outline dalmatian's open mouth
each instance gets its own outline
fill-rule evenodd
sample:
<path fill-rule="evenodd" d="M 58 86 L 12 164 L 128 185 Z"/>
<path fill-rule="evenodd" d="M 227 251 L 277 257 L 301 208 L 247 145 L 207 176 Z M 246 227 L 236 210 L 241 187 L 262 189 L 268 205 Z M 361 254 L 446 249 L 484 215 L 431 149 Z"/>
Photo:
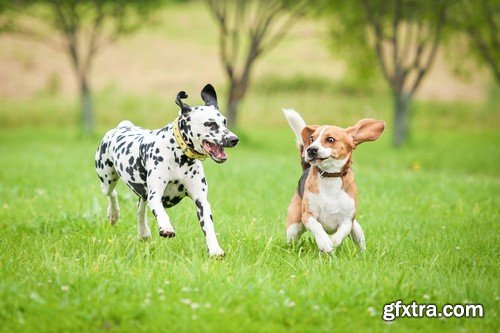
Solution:
<path fill-rule="evenodd" d="M 202 146 L 204 150 L 212 159 L 213 160 L 218 163 L 222 163 L 226 161 L 227 159 L 227 155 L 224 150 L 224 148 L 220 145 L 206 141 L 203 141 L 203 142 Z"/>

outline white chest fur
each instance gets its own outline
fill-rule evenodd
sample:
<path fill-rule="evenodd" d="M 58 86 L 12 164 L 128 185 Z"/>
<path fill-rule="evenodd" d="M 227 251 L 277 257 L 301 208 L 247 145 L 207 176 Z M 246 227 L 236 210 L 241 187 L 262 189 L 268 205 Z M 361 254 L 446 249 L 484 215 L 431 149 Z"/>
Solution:
<path fill-rule="evenodd" d="M 355 205 L 354 201 L 342 188 L 342 182 L 341 178 L 318 178 L 318 193 L 307 192 L 306 197 L 308 205 L 308 210 L 313 213 L 315 217 L 322 225 L 325 230 L 329 233 L 333 233 L 341 223 L 350 223 L 355 212 Z"/>

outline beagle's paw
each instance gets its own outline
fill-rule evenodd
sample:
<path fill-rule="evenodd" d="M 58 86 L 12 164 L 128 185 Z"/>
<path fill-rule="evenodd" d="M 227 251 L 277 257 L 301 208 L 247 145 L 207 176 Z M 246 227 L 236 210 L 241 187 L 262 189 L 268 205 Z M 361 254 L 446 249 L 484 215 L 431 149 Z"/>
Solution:
<path fill-rule="evenodd" d="M 319 250 L 326 253 L 330 253 L 333 251 L 334 247 L 332 240 L 327 236 L 323 237 L 317 237 L 316 240 L 317 245 Z"/>

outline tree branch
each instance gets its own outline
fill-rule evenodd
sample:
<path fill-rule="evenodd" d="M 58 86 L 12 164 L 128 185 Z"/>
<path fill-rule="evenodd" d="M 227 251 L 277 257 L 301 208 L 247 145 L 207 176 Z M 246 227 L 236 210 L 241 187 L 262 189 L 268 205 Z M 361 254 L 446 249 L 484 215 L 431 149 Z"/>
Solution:
<path fill-rule="evenodd" d="M 392 57 L 393 59 L 394 81 L 395 87 L 399 90 L 401 90 L 404 83 L 402 79 L 402 70 L 400 64 L 398 60 L 399 43 L 398 34 L 398 30 L 400 23 L 401 11 L 400 4 L 400 0 L 394 0 L 394 10 L 392 24 L 392 32 L 391 41 L 393 45 L 392 49 L 393 53 Z"/>
<path fill-rule="evenodd" d="M 89 73 L 93 59 L 97 52 L 99 48 L 100 44 L 98 41 L 102 30 L 101 30 L 104 17 L 104 11 L 103 13 L 102 3 L 99 2 L 97 5 L 97 13 L 92 25 L 92 29 L 90 39 L 87 48 L 87 53 L 84 64 L 82 68 L 82 72 Z"/>
<path fill-rule="evenodd" d="M 413 40 L 415 29 L 416 31 L 416 26 L 413 24 L 411 19 L 406 22 L 405 27 L 404 42 L 401 53 L 400 54 L 399 62 L 404 69 L 404 75 L 406 75 L 407 71 L 407 66 L 408 68 L 411 64 L 407 61 Z"/>
<path fill-rule="evenodd" d="M 285 36 L 297 21 L 301 17 L 305 14 L 305 11 L 307 6 L 307 2 L 301 2 L 295 9 L 292 13 L 290 13 L 288 18 L 277 30 L 273 36 L 271 36 L 267 42 L 263 42 L 259 50 L 259 54 L 264 54 L 262 53 L 268 52 L 277 45 L 280 40 Z"/>
<path fill-rule="evenodd" d="M 227 2 L 225 1 L 211 0 L 206 0 L 206 2 L 217 23 L 219 27 L 219 40 L 220 54 L 222 65 L 231 82 L 235 80 L 235 67 L 236 59 L 232 57 L 229 51 L 228 40 L 230 38 L 228 16 L 227 18 L 228 13 Z M 230 34 L 235 34 L 237 33 L 234 29 Z M 233 41 L 234 39 L 237 37 L 233 37 Z"/>
<path fill-rule="evenodd" d="M 80 58 L 79 57 L 78 46 L 76 38 L 76 26 L 75 22 L 67 21 L 66 16 L 69 19 L 75 19 L 73 14 L 63 13 L 63 8 L 59 2 L 55 2 L 53 5 L 54 10 L 56 14 L 57 23 L 60 25 L 64 36 L 66 40 L 66 46 L 68 54 L 72 63 L 78 79 L 80 79 L 82 75 L 81 68 Z"/>
<path fill-rule="evenodd" d="M 498 66 L 497 62 L 492 54 L 491 55 L 490 49 L 485 41 L 477 30 L 470 26 L 467 30 L 472 40 L 476 45 L 479 51 L 482 55 L 484 59 L 490 66 L 493 71 L 493 73 L 497 82 L 500 82 L 500 69 Z"/>
<path fill-rule="evenodd" d="M 64 46 L 58 41 L 50 36 L 40 32 L 39 30 L 32 30 L 19 27 L 14 31 L 12 36 L 21 39 L 42 44 L 46 46 L 52 50 L 58 52 L 64 52 L 65 50 Z"/>
<path fill-rule="evenodd" d="M 491 45 L 493 50 L 498 50 L 499 48 L 500 41 L 499 40 L 500 37 L 497 28 L 495 20 L 493 16 L 494 11 L 496 10 L 493 8 L 489 8 L 487 1 L 483 0 L 482 3 L 483 14 L 484 14 L 486 25 L 488 29 L 490 35 Z"/>
<path fill-rule="evenodd" d="M 440 12 L 437 20 L 436 27 L 432 44 L 431 50 L 429 55 L 427 61 L 424 66 L 419 68 L 418 71 L 417 77 L 412 86 L 409 93 L 410 97 L 414 94 L 416 90 L 419 86 L 423 78 L 432 66 L 436 55 L 441 35 L 442 28 L 444 24 L 445 20 L 446 7 L 443 6 L 440 10 Z"/>
<path fill-rule="evenodd" d="M 375 42 L 375 47 L 377 58 L 383 74 L 386 79 L 391 87 L 395 88 L 393 76 L 389 72 L 387 66 L 385 62 L 385 57 L 383 47 L 384 38 L 383 34 L 383 30 L 381 26 L 381 23 L 376 20 L 373 14 L 373 8 L 370 7 L 369 0 L 364 0 L 365 14 L 367 15 L 368 21 L 371 25 L 374 32 Z"/>

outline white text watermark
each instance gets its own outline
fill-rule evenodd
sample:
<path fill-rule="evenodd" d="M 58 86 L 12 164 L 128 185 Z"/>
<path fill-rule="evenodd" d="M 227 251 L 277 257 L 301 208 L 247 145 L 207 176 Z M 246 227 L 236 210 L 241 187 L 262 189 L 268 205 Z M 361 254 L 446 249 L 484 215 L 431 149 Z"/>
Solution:
<path fill-rule="evenodd" d="M 384 305 L 383 310 L 382 319 L 385 321 L 393 321 L 398 318 L 452 318 L 450 317 L 459 318 L 480 318 L 484 317 L 484 309 L 482 304 L 445 304 L 440 308 L 435 304 L 430 303 L 424 304 L 420 304 L 414 301 L 410 303 L 406 304 L 399 300 Z"/>

